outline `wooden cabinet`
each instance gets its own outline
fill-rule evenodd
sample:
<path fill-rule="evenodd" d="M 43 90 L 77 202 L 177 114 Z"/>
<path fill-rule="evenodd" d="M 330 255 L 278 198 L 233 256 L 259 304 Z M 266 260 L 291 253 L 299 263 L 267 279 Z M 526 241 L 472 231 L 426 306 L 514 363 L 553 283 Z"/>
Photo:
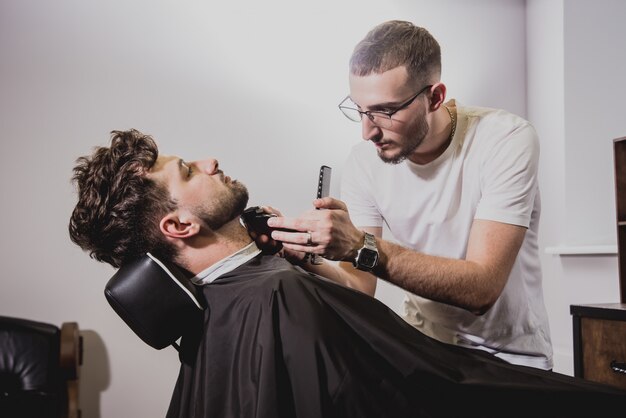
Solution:
<path fill-rule="evenodd" d="M 615 304 L 573 305 L 569 308 L 573 318 L 574 360 L 574 375 L 590 380 L 613 385 L 626 389 L 626 304 L 619 303 Z"/>
<path fill-rule="evenodd" d="M 614 385 L 626 390 L 626 137 L 614 139 L 615 192 L 616 204 L 616 215 L 618 250 L 618 263 L 620 298 L 620 303 L 584 305 L 571 305 L 570 309 L 573 319 L 574 363 L 574 372 L 575 376 L 598 382 Z"/>

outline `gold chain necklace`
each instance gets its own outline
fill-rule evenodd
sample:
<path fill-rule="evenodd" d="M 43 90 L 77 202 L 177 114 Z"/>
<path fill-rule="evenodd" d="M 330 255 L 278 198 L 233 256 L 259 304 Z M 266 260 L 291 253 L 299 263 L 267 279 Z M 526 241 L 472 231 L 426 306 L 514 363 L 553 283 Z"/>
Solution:
<path fill-rule="evenodd" d="M 444 105 L 443 106 L 447 111 L 451 119 L 451 132 L 449 137 L 448 142 L 451 142 L 454 136 L 456 128 L 456 111 L 454 114 L 448 106 Z"/>

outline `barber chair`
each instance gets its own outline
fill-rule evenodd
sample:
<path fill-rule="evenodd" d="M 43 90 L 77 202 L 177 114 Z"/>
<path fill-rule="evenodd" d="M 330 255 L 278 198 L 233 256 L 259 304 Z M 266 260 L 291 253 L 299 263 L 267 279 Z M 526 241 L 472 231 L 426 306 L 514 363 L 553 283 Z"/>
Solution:
<path fill-rule="evenodd" d="M 82 363 L 82 342 L 77 323 L 73 322 L 64 322 L 60 328 L 54 325 L 18 318 L 0 316 L 0 418 L 80 418 L 78 392 L 80 367 Z"/>

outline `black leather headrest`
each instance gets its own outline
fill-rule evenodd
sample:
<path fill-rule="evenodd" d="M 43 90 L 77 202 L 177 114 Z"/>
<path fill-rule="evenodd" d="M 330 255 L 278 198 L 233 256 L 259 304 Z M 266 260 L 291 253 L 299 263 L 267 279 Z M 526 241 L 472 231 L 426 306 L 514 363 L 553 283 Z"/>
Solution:
<path fill-rule="evenodd" d="M 143 257 L 122 267 L 114 274 L 105 287 L 105 296 L 114 310 L 135 333 L 146 343 L 156 349 L 161 349 L 169 345 L 174 345 L 179 338 L 188 331 L 190 326 L 197 326 L 202 317 L 203 307 L 200 301 L 199 290 L 175 265 L 163 262 L 149 253 Z"/>

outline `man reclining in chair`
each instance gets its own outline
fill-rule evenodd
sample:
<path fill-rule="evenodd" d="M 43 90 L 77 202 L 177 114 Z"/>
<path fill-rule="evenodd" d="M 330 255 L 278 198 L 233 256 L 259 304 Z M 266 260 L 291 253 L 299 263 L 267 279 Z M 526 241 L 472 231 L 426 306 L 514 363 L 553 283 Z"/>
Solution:
<path fill-rule="evenodd" d="M 96 259 L 120 267 L 150 252 L 181 267 L 201 289 L 206 305 L 200 339 L 191 362 L 183 362 L 167 416 L 184 418 L 217 417 L 356 417 L 515 416 L 623 416 L 626 394 L 616 389 L 548 371 L 509 364 L 485 352 L 443 344 L 420 333 L 374 298 L 303 271 L 283 258 L 261 253 L 239 220 L 248 200 L 246 186 L 224 174 L 215 159 L 190 162 L 174 156 L 159 155 L 154 139 L 135 130 L 113 132 L 111 146 L 97 148 L 92 155 L 79 158 L 73 172 L 79 199 L 69 223 L 71 239 Z"/>

